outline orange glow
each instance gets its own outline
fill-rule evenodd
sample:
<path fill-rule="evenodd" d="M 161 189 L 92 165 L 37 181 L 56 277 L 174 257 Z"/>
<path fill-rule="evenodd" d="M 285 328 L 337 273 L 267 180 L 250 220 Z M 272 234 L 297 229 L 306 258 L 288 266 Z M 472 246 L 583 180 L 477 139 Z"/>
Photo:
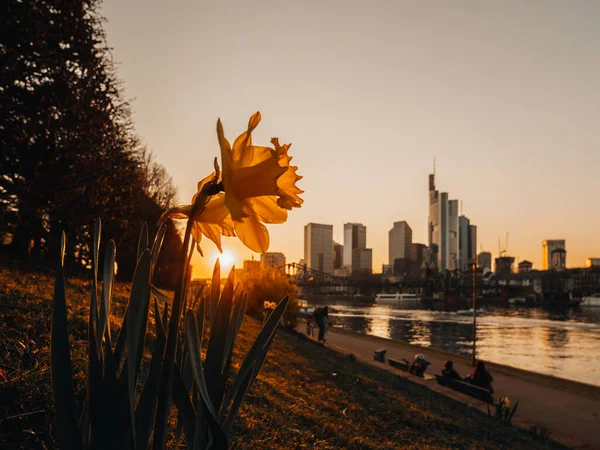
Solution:
<path fill-rule="evenodd" d="M 228 248 L 224 248 L 222 255 L 217 251 L 213 251 L 207 259 L 210 266 L 214 266 L 217 259 L 219 259 L 222 273 L 228 273 L 232 266 L 237 265 L 241 265 L 237 263 L 237 254 L 233 250 Z"/>

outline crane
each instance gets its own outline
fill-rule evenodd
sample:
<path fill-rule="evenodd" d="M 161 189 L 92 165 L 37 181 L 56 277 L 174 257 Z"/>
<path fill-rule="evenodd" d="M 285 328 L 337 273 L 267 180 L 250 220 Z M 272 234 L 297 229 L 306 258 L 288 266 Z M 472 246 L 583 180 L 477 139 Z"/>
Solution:
<path fill-rule="evenodd" d="M 507 231 L 506 235 L 504 248 L 502 248 L 500 238 L 498 238 L 498 247 L 499 257 L 503 257 L 507 255 L 509 233 Z"/>

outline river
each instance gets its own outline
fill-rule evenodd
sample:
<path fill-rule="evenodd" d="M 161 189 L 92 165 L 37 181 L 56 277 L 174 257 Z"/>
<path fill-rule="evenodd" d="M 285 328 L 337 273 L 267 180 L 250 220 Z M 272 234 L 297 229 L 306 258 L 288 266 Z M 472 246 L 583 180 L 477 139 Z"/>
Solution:
<path fill-rule="evenodd" d="M 561 310 L 547 310 L 542 308 L 485 306 L 486 315 L 477 317 L 477 357 L 489 361 L 585 383 L 600 386 L 600 307 L 584 307 Z M 472 317 L 459 316 L 454 312 L 431 310 L 418 307 L 408 309 L 383 305 L 361 305 L 348 300 L 323 299 L 309 300 L 309 304 L 323 305 L 328 304 L 333 310 L 330 317 L 333 324 L 349 329 L 372 335 L 426 347 L 432 347 L 471 357 L 473 344 Z"/>

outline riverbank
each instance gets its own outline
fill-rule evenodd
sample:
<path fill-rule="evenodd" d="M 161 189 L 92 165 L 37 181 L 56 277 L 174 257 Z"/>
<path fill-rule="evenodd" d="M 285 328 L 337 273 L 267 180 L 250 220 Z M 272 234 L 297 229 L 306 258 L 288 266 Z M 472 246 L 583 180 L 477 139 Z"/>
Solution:
<path fill-rule="evenodd" d="M 549 429 L 556 440 L 574 448 L 600 448 L 600 389 L 594 386 L 531 372 L 507 366 L 485 362 L 494 379 L 495 398 L 506 396 L 513 402 L 519 401 L 518 411 L 512 422 L 527 429 L 532 426 Z M 404 358 L 410 360 L 415 353 L 423 353 L 433 365 L 427 370 L 429 374 L 440 373 L 445 359 L 452 359 L 458 372 L 465 376 L 471 369 L 470 358 L 452 354 L 429 347 L 425 348 L 410 344 L 332 327 L 327 334 L 327 345 L 343 353 L 352 353 L 363 362 L 379 368 L 398 373 L 386 365 L 373 361 L 373 350 L 386 348 L 388 357 L 396 359 Z M 438 385 L 433 381 L 426 381 L 410 376 L 411 381 L 421 384 L 434 391 L 442 393 L 465 402 L 481 411 L 487 411 L 487 405 L 464 395 Z M 300 325 L 297 330 L 303 331 Z"/>
<path fill-rule="evenodd" d="M 264 366 L 241 409 L 231 436 L 232 448 L 249 449 L 378 449 L 475 448 L 518 448 L 535 449 L 564 447 L 514 427 L 506 427 L 493 422 L 487 415 L 456 400 L 363 362 L 361 358 L 351 359 L 346 353 L 318 346 L 282 329 L 277 335 Z M 0 449 L 56 448 L 49 373 L 49 344 L 52 290 L 54 281 L 51 274 L 31 273 L 0 267 L 0 417 Z M 78 279 L 68 279 L 67 287 L 69 327 L 71 331 L 73 361 L 78 400 L 84 395 L 87 325 L 90 282 Z M 236 344 L 233 367 L 236 371 L 260 328 L 260 322 L 247 316 Z M 117 283 L 113 307 L 114 315 L 111 326 L 115 333 L 128 296 L 128 286 Z M 172 435 L 169 448 L 176 446 Z"/>

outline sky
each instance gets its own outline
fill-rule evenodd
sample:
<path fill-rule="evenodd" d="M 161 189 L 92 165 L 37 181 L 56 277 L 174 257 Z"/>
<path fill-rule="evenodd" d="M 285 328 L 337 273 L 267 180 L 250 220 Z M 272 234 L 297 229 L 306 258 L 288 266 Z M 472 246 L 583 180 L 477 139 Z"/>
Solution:
<path fill-rule="evenodd" d="M 273 135 L 293 144 L 290 152 L 303 178 L 297 185 L 305 191 L 303 207 L 292 211 L 286 224 L 269 226 L 271 241 L 269 251 L 282 251 L 290 263 L 303 258 L 303 226 L 310 222 L 333 224 L 335 241 L 343 242 L 343 223 L 360 222 L 367 226 L 367 246 L 373 249 L 373 266 L 376 273 L 387 260 L 388 232 L 395 221 L 407 220 L 413 231 L 413 241 L 426 243 L 428 204 L 428 178 L 435 156 L 437 187 L 463 202 L 463 211 L 478 228 L 478 245 L 497 256 L 499 237 L 503 246 L 508 232 L 508 254 L 541 266 L 543 239 L 566 239 L 568 267 L 583 266 L 586 257 L 600 256 L 600 32 L 600 2 L 527 1 L 332 1 L 193 1 L 105 0 L 102 9 L 108 41 L 128 98 L 132 100 L 136 132 L 173 177 L 182 203 L 189 203 L 199 180 L 211 172 L 213 158 L 219 154 L 215 123 L 220 116 L 230 142 L 245 129 L 249 116 L 259 109 L 264 119 L 253 134 L 255 145 L 267 145 Z M 213 243 L 203 242 L 205 258 L 194 256 L 194 276 L 208 276 L 217 253 Z M 228 258 L 238 266 L 253 254 L 231 237 L 224 242 Z"/>

